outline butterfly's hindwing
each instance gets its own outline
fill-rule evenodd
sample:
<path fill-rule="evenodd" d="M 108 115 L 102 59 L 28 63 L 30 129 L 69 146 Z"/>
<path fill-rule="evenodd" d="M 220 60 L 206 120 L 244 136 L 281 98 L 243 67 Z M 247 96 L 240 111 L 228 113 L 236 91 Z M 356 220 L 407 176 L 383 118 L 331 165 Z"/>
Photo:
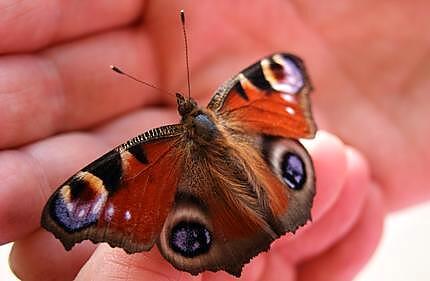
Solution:
<path fill-rule="evenodd" d="M 310 210 L 315 192 L 312 163 L 305 149 L 295 140 L 262 136 L 256 138 L 232 134 L 227 142 L 232 144 L 226 147 L 221 144 L 196 158 L 185 160 L 187 168 L 178 185 L 179 194 L 162 230 L 158 244 L 162 255 L 173 264 L 176 268 L 197 274 L 205 270 L 217 271 L 224 270 L 239 277 L 243 266 L 259 253 L 268 249 L 273 241 L 287 232 L 293 232 L 310 219 Z M 293 176 L 298 177 L 301 171 L 300 188 L 294 189 L 283 176 L 296 166 L 283 160 L 288 153 L 295 156 L 303 165 L 293 171 Z"/>

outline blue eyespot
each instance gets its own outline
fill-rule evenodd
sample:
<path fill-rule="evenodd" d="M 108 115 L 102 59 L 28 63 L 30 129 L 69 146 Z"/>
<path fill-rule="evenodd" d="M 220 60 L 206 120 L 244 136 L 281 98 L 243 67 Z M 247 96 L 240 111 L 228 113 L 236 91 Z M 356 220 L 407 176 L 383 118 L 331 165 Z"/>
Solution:
<path fill-rule="evenodd" d="M 282 176 L 284 180 L 288 185 L 292 189 L 298 190 L 302 188 L 306 180 L 306 172 L 305 165 L 303 161 L 300 156 L 292 152 L 288 152 L 283 155 L 281 165 L 281 170 Z"/>
<path fill-rule="evenodd" d="M 190 258 L 203 254 L 209 251 L 212 242 L 212 238 L 210 233 L 208 229 L 203 225 L 199 223 L 195 222 L 188 222 L 182 221 L 173 227 L 169 240 L 170 246 L 174 251 L 185 257 Z"/>
<path fill-rule="evenodd" d="M 58 194 L 52 199 L 52 202 L 50 208 L 50 214 L 54 221 L 61 226 L 65 230 L 70 233 L 72 233 L 80 230 L 96 223 L 98 219 L 99 213 L 92 212 L 93 202 L 83 202 L 79 204 L 75 202 L 71 203 L 70 202 L 65 202 L 64 198 Z M 68 207 L 67 203 L 70 205 Z"/>

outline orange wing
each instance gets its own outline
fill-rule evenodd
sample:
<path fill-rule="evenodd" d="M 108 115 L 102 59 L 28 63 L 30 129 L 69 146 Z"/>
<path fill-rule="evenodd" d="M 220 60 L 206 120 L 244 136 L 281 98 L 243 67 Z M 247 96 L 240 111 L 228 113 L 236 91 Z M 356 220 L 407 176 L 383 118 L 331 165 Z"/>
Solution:
<path fill-rule="evenodd" d="M 128 253 L 137 252 L 150 249 L 157 238 L 173 203 L 178 181 L 182 169 L 181 156 L 177 145 L 181 143 L 182 125 L 172 125 L 151 130 L 137 137 L 109 152 L 80 171 L 64 183 L 50 198 L 44 209 L 42 217 L 42 226 L 53 233 L 63 244 L 66 249 L 71 249 L 75 243 L 88 239 L 94 242 L 108 242 L 111 246 L 124 248 Z"/>
<path fill-rule="evenodd" d="M 316 127 L 310 108 L 309 94 L 312 87 L 301 59 L 291 54 L 274 54 L 263 59 L 247 68 L 218 89 L 207 107 L 228 119 L 240 121 L 240 127 L 248 131 L 290 138 L 311 138 L 315 135 Z"/>

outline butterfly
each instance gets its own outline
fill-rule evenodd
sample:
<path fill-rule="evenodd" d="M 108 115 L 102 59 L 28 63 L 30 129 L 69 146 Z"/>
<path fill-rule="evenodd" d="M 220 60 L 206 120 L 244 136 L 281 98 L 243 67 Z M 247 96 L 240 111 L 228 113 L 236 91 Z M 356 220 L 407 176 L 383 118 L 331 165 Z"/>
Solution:
<path fill-rule="evenodd" d="M 259 253 L 268 250 L 273 241 L 288 232 L 294 232 L 309 221 L 315 190 L 315 176 L 311 158 L 298 139 L 315 137 L 316 126 L 312 116 L 309 96 L 312 87 L 302 60 L 293 54 L 277 53 L 266 57 L 248 67 L 218 88 L 207 106 L 202 108 L 190 97 L 176 94 L 178 112 L 181 118 L 180 123 L 152 129 L 127 141 L 96 160 L 71 177 L 53 193 L 43 210 L 41 225 L 61 241 L 66 250 L 70 250 L 75 244 L 88 239 L 95 243 L 106 242 L 113 247 L 121 247 L 129 254 L 149 250 L 156 244 L 162 256 L 176 268 L 196 275 L 206 270 L 213 271 L 222 270 L 240 277 L 243 266 Z"/>

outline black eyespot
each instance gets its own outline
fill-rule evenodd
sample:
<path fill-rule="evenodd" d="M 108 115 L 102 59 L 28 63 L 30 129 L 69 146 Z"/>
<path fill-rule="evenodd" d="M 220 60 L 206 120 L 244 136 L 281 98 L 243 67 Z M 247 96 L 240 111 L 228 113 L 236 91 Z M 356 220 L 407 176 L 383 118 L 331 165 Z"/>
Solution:
<path fill-rule="evenodd" d="M 182 221 L 173 227 L 169 240 L 170 246 L 174 251 L 180 254 L 185 257 L 190 258 L 203 254 L 209 251 L 211 245 L 212 239 L 211 235 L 208 229 L 203 225 L 199 223 L 195 222 L 188 222 Z"/>
<path fill-rule="evenodd" d="M 281 170 L 283 178 L 290 188 L 295 189 L 301 189 L 306 181 L 306 172 L 304 163 L 300 156 L 294 153 L 288 152 L 283 155 L 281 165 Z"/>

